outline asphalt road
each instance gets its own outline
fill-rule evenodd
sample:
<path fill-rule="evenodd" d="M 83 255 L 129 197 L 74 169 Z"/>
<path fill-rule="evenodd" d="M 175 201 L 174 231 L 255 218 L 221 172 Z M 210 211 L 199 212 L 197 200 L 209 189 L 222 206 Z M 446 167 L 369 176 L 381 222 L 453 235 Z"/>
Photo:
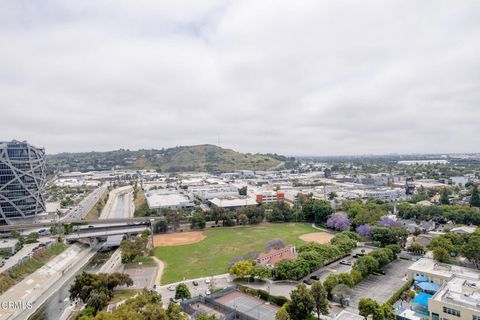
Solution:
<path fill-rule="evenodd" d="M 17 301 L 30 302 L 34 308 L 9 308 L 0 310 L 0 319 L 26 319 L 54 293 L 60 289 L 66 281 L 84 265 L 81 261 L 87 262 L 95 253 L 98 248 L 86 248 L 79 245 L 72 245 L 59 255 L 52 259 L 45 265 L 30 275 L 0 296 L 0 301 Z"/>

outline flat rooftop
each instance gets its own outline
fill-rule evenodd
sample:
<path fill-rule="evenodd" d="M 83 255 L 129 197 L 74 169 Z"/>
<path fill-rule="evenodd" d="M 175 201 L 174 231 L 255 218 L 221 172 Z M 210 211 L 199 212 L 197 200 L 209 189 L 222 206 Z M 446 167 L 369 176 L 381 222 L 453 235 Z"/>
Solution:
<path fill-rule="evenodd" d="M 445 284 L 432 298 L 432 299 L 443 302 L 452 304 L 459 305 L 475 310 L 480 310 L 480 280 L 471 280 L 460 277 L 454 277 Z"/>
<path fill-rule="evenodd" d="M 209 201 L 217 207 L 222 207 L 226 208 L 231 207 L 236 207 L 253 205 L 257 205 L 257 203 L 255 199 L 250 198 L 246 198 L 224 199 L 215 198 Z"/>
<path fill-rule="evenodd" d="M 167 192 L 163 191 L 159 192 L 155 192 L 156 191 L 150 191 L 146 193 L 146 197 L 149 208 L 154 209 L 174 207 L 190 207 L 195 205 L 189 200 L 189 198 L 182 194 L 175 192 Z"/>
<path fill-rule="evenodd" d="M 480 280 L 480 271 L 476 270 L 453 265 L 448 264 L 440 263 L 434 260 L 426 258 L 422 258 L 412 264 L 409 268 L 410 271 L 418 272 L 422 274 L 427 273 L 439 276 L 448 279 L 453 278 L 453 276 L 457 276 L 470 279 L 471 280 L 476 281 Z"/>

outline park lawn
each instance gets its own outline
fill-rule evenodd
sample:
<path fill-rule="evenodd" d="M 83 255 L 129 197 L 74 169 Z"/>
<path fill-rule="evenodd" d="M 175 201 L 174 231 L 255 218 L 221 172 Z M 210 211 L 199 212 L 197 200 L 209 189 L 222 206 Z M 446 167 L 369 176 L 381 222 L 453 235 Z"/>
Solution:
<path fill-rule="evenodd" d="M 206 239 L 200 242 L 194 244 L 155 248 L 155 256 L 166 263 L 166 268 L 162 277 L 162 284 L 181 281 L 185 278 L 190 279 L 228 273 L 227 267 L 234 257 L 241 257 L 250 252 L 262 252 L 266 243 L 270 240 L 275 239 L 282 239 L 288 244 L 300 245 L 305 243 L 297 237 L 303 234 L 319 231 L 304 223 L 282 223 L 278 224 L 264 224 L 252 226 L 213 229 L 205 230 Z"/>

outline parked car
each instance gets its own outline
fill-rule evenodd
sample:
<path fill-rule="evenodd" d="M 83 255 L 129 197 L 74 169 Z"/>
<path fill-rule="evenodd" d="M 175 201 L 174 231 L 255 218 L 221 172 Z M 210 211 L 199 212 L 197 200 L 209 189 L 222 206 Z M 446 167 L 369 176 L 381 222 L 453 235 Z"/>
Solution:
<path fill-rule="evenodd" d="M 310 285 L 314 282 L 310 279 L 306 279 L 302 281 L 304 282 L 304 283 L 308 285 Z"/>
<path fill-rule="evenodd" d="M 340 264 L 345 265 L 352 265 L 352 262 L 349 260 L 342 260 L 341 259 Z"/>
<path fill-rule="evenodd" d="M 206 278 L 205 281 L 206 284 L 210 284 L 211 282 L 212 281 L 208 278 Z"/>
<path fill-rule="evenodd" d="M 176 290 L 175 286 L 171 285 L 170 286 L 166 288 L 170 291 L 175 291 Z"/>
<path fill-rule="evenodd" d="M 210 295 L 211 293 L 211 291 L 207 289 L 205 293 L 206 295 Z"/>
<path fill-rule="evenodd" d="M 381 269 L 382 270 L 380 270 L 377 272 L 383 275 L 386 275 L 386 272 L 385 271 Z"/>
<path fill-rule="evenodd" d="M 3 267 L 5 264 L 5 260 L 1 260 L 0 263 L 0 267 Z"/>
<path fill-rule="evenodd" d="M 313 275 L 309 278 L 315 280 L 320 280 L 320 279 L 319 275 Z"/>
<path fill-rule="evenodd" d="M 196 281 L 192 281 L 192 283 L 194 286 L 198 286 L 200 284 Z"/>

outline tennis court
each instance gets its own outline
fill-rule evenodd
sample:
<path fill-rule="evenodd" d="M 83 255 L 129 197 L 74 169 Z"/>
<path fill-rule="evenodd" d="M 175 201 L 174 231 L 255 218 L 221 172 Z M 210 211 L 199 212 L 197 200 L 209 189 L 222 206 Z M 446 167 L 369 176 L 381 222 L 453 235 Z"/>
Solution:
<path fill-rule="evenodd" d="M 279 308 L 275 306 L 268 304 L 263 300 L 250 296 L 238 291 L 234 291 L 220 298 L 216 299 L 216 301 L 251 317 L 255 319 L 275 320 L 275 314 Z"/>

